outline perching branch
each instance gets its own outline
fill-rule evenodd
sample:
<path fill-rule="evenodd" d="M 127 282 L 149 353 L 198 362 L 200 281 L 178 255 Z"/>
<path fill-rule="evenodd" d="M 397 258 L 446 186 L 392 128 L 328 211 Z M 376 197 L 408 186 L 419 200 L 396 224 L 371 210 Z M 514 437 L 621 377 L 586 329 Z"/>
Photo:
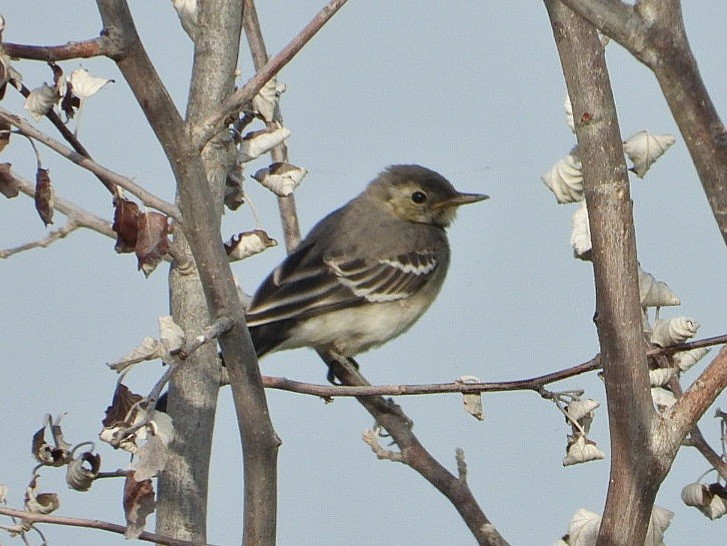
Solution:
<path fill-rule="evenodd" d="M 12 517 L 30 523 L 45 523 L 68 526 L 88 528 L 101 530 L 123 535 L 126 531 L 125 526 L 104 521 L 46 515 L 8 508 L 0 506 L 0 515 Z M 200 543 L 174 539 L 174 538 L 149 532 L 143 532 L 136 538 L 139 540 L 161 544 L 168 546 L 213 546 L 210 544 Z"/>
<path fill-rule="evenodd" d="M 263 376 L 264 387 L 303 394 L 317 396 L 327 399 L 335 397 L 399 396 L 453 393 L 473 393 L 530 390 L 540 393 L 545 385 L 596 370 L 601 368 L 600 358 L 597 354 L 593 359 L 573 367 L 534 378 L 514 381 L 470 383 L 459 382 L 430 384 L 388 385 L 321 385 L 300 382 L 282 377 Z"/>
<path fill-rule="evenodd" d="M 435 459 L 422 445 L 412 431 L 413 424 L 398 405 L 379 396 L 363 397 L 356 398 L 374 418 L 379 426 L 385 428 L 399 448 L 402 462 L 416 471 L 442 493 L 458 511 L 480 545 L 497 546 L 504 546 L 508 544 L 485 515 L 475 499 L 466 482 L 453 475 Z M 344 362 L 331 353 L 318 353 L 342 384 L 352 386 L 366 386 L 369 382 L 355 369 L 352 358 Z"/>
<path fill-rule="evenodd" d="M 277 74 L 330 19 L 346 2 L 346 0 L 330 0 L 328 4 L 306 25 L 296 37 L 277 54 L 272 58 L 247 82 L 233 94 L 210 116 L 192 133 L 193 144 L 199 149 L 203 148 L 210 139 L 219 132 L 228 124 L 228 120 L 237 115 L 244 105 L 250 101 L 271 78 Z"/>
<path fill-rule="evenodd" d="M 181 214 L 178 208 L 172 204 L 157 197 L 131 180 L 116 173 L 106 168 L 87 157 L 67 147 L 62 143 L 47 135 L 30 124 L 21 117 L 15 115 L 0 107 L 0 119 L 16 127 L 22 134 L 42 143 L 51 149 L 85 169 L 107 180 L 112 180 L 114 184 L 123 188 L 136 197 L 144 204 L 161 212 L 181 222 Z"/>
<path fill-rule="evenodd" d="M 81 58 L 89 58 L 101 56 L 113 57 L 118 51 L 113 42 L 103 35 L 98 37 L 86 40 L 71 42 L 62 45 L 50 46 L 41 46 L 11 43 L 6 42 L 2 43 L 2 47 L 9 56 L 14 58 L 50 62 L 62 61 Z"/>
<path fill-rule="evenodd" d="M 45 248 L 54 242 L 65 237 L 81 226 L 71 218 L 67 223 L 60 228 L 51 231 L 43 238 L 8 249 L 0 249 L 0 259 L 5 259 L 15 254 L 36 248 Z"/>

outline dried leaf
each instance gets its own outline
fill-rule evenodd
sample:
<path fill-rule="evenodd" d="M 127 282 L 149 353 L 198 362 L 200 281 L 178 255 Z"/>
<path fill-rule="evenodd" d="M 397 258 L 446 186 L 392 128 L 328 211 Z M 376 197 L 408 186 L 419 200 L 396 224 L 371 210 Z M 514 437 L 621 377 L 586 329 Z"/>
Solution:
<path fill-rule="evenodd" d="M 36 209 L 40 217 L 46 226 L 53 223 L 52 219 L 54 211 L 54 192 L 47 169 L 43 169 L 39 167 L 36 173 L 35 202 Z"/>
<path fill-rule="evenodd" d="M 270 122 L 274 120 L 275 114 L 278 104 L 280 95 L 285 91 L 285 84 L 278 85 L 276 76 L 269 80 L 252 100 L 252 106 L 255 113 L 265 122 Z"/>
<path fill-rule="evenodd" d="M 24 500 L 25 509 L 31 513 L 47 515 L 58 509 L 60 504 L 58 495 L 54 493 L 37 493 L 38 486 L 37 481 L 38 475 L 35 474 L 26 488 Z"/>
<path fill-rule="evenodd" d="M 541 176 L 541 179 L 554 194 L 559 204 L 584 201 L 582 165 L 577 156 L 571 153 L 560 160 L 546 173 Z"/>
<path fill-rule="evenodd" d="M 253 176 L 259 183 L 270 190 L 278 196 L 286 196 L 291 194 L 300 183 L 307 173 L 307 170 L 289 163 L 282 162 L 278 162 L 270 165 L 269 167 L 258 170 Z"/>
<path fill-rule="evenodd" d="M 81 99 L 73 93 L 73 85 L 69 82 L 65 82 L 65 90 L 60 101 L 60 108 L 64 113 L 67 119 L 71 119 L 75 116 L 76 110 L 80 109 Z"/>
<path fill-rule="evenodd" d="M 185 335 L 183 330 L 180 326 L 176 324 L 171 316 L 159 316 L 158 321 L 159 325 L 160 341 L 164 349 L 164 353 L 168 353 L 179 350 L 185 343 Z"/>
<path fill-rule="evenodd" d="M 652 387 L 651 392 L 652 400 L 657 411 L 662 412 L 668 409 L 676 403 L 676 398 L 672 392 L 662 387 Z"/>
<path fill-rule="evenodd" d="M 114 220 L 112 228 L 117 235 L 117 239 L 115 249 L 117 253 L 126 253 L 135 251 L 138 234 L 138 230 L 137 219 L 140 214 L 138 205 L 130 200 L 116 197 L 114 200 L 115 213 L 114 211 Z"/>
<path fill-rule="evenodd" d="M 73 86 L 73 93 L 81 99 L 85 99 L 91 97 L 108 84 L 113 82 L 115 80 L 98 77 L 91 75 L 87 69 L 80 68 L 73 71 L 67 80 Z"/>
<path fill-rule="evenodd" d="M 241 141 L 238 156 L 238 162 L 242 163 L 249 162 L 272 149 L 290 136 L 290 130 L 283 127 L 277 128 L 268 128 L 246 134 Z"/>
<path fill-rule="evenodd" d="M 159 359 L 164 355 L 164 349 L 158 340 L 147 336 L 142 341 L 139 345 L 121 358 L 108 364 L 110 368 L 120 371 L 134 364 L 144 361 Z"/>
<path fill-rule="evenodd" d="M 18 87 L 23 78 L 12 66 L 10 57 L 2 50 L 0 50 L 0 99 L 3 99 L 7 83 L 10 83 Z"/>
<path fill-rule="evenodd" d="M 584 400 L 575 400 L 566 406 L 566 412 L 571 419 L 575 421 L 578 421 L 589 415 L 592 416 L 592 411 L 600 406 L 600 402 L 590 399 Z"/>
<path fill-rule="evenodd" d="M 570 546 L 595 546 L 602 517 L 597 514 L 581 508 L 575 513 L 570 522 L 568 528 L 569 542 Z"/>
<path fill-rule="evenodd" d="M 172 0 L 173 7 L 177 13 L 183 28 L 193 41 L 195 40 L 197 29 L 198 11 L 197 0 Z"/>
<path fill-rule="evenodd" d="M 695 335 L 700 325 L 695 319 L 682 316 L 666 319 L 660 319 L 655 321 L 651 338 L 651 342 L 656 345 L 662 347 L 667 347 L 684 342 Z"/>
<path fill-rule="evenodd" d="M 135 478 L 134 472 L 129 472 L 126 477 L 124 488 L 123 505 L 127 526 L 125 533 L 126 539 L 135 539 L 143 532 L 147 516 L 153 512 L 155 508 L 155 495 L 152 481 L 149 479 L 138 481 Z"/>
<path fill-rule="evenodd" d="M 597 448 L 596 443 L 580 434 L 575 438 L 571 437 L 567 449 L 567 454 L 562 463 L 564 467 L 591 461 L 604 459 L 605 455 L 601 450 Z"/>
<path fill-rule="evenodd" d="M 228 256 L 231 261 L 240 260 L 261 252 L 270 247 L 276 246 L 278 244 L 276 240 L 270 238 L 264 230 L 257 229 L 251 231 L 239 233 L 237 236 L 232 235 L 231 239 L 224 243 L 225 250 Z"/>
<path fill-rule="evenodd" d="M 11 172 L 11 163 L 0 163 L 0 191 L 6 198 L 15 198 L 19 193 L 18 186 L 18 182 Z"/>
<path fill-rule="evenodd" d="M 572 217 L 572 222 L 571 245 L 573 249 L 575 257 L 584 260 L 590 260 L 591 252 L 591 239 L 589 222 L 588 217 L 588 213 L 585 201 L 581 205 L 574 213 Z"/>
<path fill-rule="evenodd" d="M 224 191 L 225 191 L 224 200 L 225 205 L 231 210 L 237 210 L 245 201 L 245 195 L 242 183 L 244 179 L 243 170 L 239 164 L 236 164 L 228 173 L 226 179 Z"/>
<path fill-rule="evenodd" d="M 126 420 L 128 414 L 132 407 L 140 401 L 143 397 L 130 391 L 123 383 L 118 383 L 113 396 L 111 405 L 105 410 L 105 417 L 102 422 L 104 427 L 109 427 L 121 424 L 127 425 L 130 424 Z"/>
<path fill-rule="evenodd" d="M 44 426 L 33 435 L 31 448 L 33 455 L 40 464 L 47 466 L 59 467 L 64 465 L 71 460 L 71 456 L 70 451 L 71 445 L 64 440 L 62 431 L 59 423 L 61 418 L 59 416 L 54 423 L 50 415 L 46 415 Z M 53 443 L 52 445 L 45 440 L 45 432 L 46 428 L 50 428 Z"/>
<path fill-rule="evenodd" d="M 661 281 L 657 281 L 654 276 L 644 271 L 639 264 L 638 271 L 640 299 L 642 307 L 676 306 L 681 304 L 680 300 L 670 289 L 667 284 Z"/>
<path fill-rule="evenodd" d="M 653 163 L 667 151 L 675 143 L 675 137 L 667 134 L 659 135 L 653 135 L 646 131 L 641 131 L 632 136 L 624 142 L 624 151 L 633 164 L 631 169 L 639 178 L 643 177 Z"/>
<path fill-rule="evenodd" d="M 463 393 L 463 403 L 465 411 L 480 421 L 484 420 L 484 414 L 481 393 L 478 392 L 474 393 Z M 474 383 L 481 383 L 480 379 L 474 376 L 461 376 L 454 382 L 463 384 Z"/>
<path fill-rule="evenodd" d="M 79 491 L 88 491 L 99 473 L 101 462 L 101 458 L 99 454 L 94 454 L 90 452 L 84 452 L 80 457 L 72 460 L 67 467 L 66 478 L 66 482 L 70 488 Z"/>
<path fill-rule="evenodd" d="M 33 89 L 27 97 L 24 104 L 24 108 L 29 111 L 33 118 L 38 121 L 44 117 L 47 113 L 51 111 L 56 102 L 60 99 L 60 95 L 55 87 L 52 87 L 45 83 L 40 87 Z"/>
<path fill-rule="evenodd" d="M 659 369 L 649 370 L 650 387 L 661 387 L 667 385 L 672 378 L 676 375 L 676 370 L 673 368 L 657 368 Z"/>
<path fill-rule="evenodd" d="M 138 261 L 138 268 L 148 277 L 162 260 L 164 256 L 169 250 L 169 240 L 167 236 L 169 232 L 168 220 L 167 216 L 157 212 L 149 212 L 140 214 L 137 218 L 137 237 L 135 251 Z"/>
<path fill-rule="evenodd" d="M 678 352 L 673 355 L 674 364 L 681 372 L 685 372 L 693 366 L 709 352 L 709 348 L 696 348 L 691 350 Z"/>

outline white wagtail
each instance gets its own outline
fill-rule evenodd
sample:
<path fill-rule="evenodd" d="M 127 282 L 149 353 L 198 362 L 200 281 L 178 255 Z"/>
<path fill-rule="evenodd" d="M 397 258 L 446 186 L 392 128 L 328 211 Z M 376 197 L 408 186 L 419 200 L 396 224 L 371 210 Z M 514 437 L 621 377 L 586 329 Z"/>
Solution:
<path fill-rule="evenodd" d="M 450 252 L 445 230 L 453 220 L 458 206 L 487 199 L 487 195 L 458 192 L 441 174 L 417 165 L 395 165 L 387 168 L 358 196 L 320 221 L 294 251 L 265 280 L 255 294 L 247 314 L 247 321 L 258 357 L 271 352 L 301 347 L 309 347 L 349 358 L 398 336 L 409 329 L 433 302 L 443 283 L 450 260 Z"/>

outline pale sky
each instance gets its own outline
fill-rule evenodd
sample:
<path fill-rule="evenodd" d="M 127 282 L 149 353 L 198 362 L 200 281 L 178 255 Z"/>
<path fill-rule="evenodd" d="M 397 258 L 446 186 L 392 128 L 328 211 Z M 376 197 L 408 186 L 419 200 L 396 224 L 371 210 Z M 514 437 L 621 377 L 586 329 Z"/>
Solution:
<path fill-rule="evenodd" d="M 545 9 L 541 2 L 396 2 L 351 0 L 279 76 L 288 87 L 281 102 L 291 161 L 310 171 L 296 195 L 303 231 L 355 195 L 387 164 L 416 162 L 443 173 L 460 191 L 488 193 L 491 200 L 462 209 L 450 232 L 452 263 L 442 293 L 427 315 L 404 336 L 357 359 L 370 382 L 382 384 L 448 382 L 467 374 L 488 381 L 528 378 L 583 362 L 598 353 L 591 264 L 573 260 L 569 240 L 573 205 L 558 205 L 539 178 L 576 143 L 561 111 L 565 87 Z M 157 332 L 157 317 L 168 313 L 165 266 L 145 280 L 132 255 L 116 255 L 111 240 L 90 232 L 77 232 L 45 249 L 26 252 L 1 262 L 0 431 L 4 453 L 0 481 L 10 486 L 8 506 L 20 507 L 33 464 L 30 441 L 46 413 L 62 414 L 67 441 L 95 440 L 117 377 L 104 366 Z M 356 401 L 340 399 L 329 405 L 316 398 L 281 392 L 267 393 L 275 429 L 284 442 L 279 455 L 279 545 L 474 544 L 474 540 L 450 503 L 408 467 L 375 458 L 360 436 L 373 422 Z M 453 472 L 456 447 L 465 449 L 469 484 L 488 517 L 512 545 L 550 545 L 567 531 L 568 522 L 578 507 L 601 513 L 609 474 L 607 460 L 563 469 L 567 428 L 555 407 L 531 392 L 486 395 L 484 423 L 465 414 L 457 394 L 397 399 L 414 422 L 419 440 Z M 651 73 L 613 43 L 606 49 L 624 139 L 640 130 L 677 135 L 676 143 L 642 180 L 632 178 L 639 262 L 681 298 L 682 307 L 662 309 L 662 316 L 687 315 L 702 323 L 697 338 L 725 333 L 727 254 L 688 154 Z M 67 73 L 81 65 L 115 81 L 86 104 L 79 136 L 97 161 L 171 201 L 175 192 L 170 169 L 121 75 L 110 60 L 96 59 L 61 63 Z M 242 479 L 239 444 L 229 390 L 221 391 L 210 500 L 209 543 L 227 545 L 240 543 Z M 94 2 L 0 2 L 7 26 L 2 38 L 9 42 L 56 44 L 98 36 L 100 22 Z M 167 0 L 130 3 L 150 55 L 180 109 L 186 104 L 192 48 Z M 687 29 L 706 84 L 719 112 L 727 113 L 724 57 L 727 4 L 688 1 L 684 6 Z M 680 503 L 680 490 L 709 467 L 692 449 L 682 449 L 656 503 L 677 513 L 664 539 L 667 545 L 724 543 L 724 522 L 712 522 Z M 123 523 L 119 482 L 104 481 L 85 494 L 68 491 L 61 471 L 43 469 L 40 487 L 62 494 L 60 514 Z M 57 194 L 111 220 L 110 196 L 94 178 L 41 147 L 43 166 L 49 168 Z M 265 229 L 282 244 L 233 267 L 249 293 L 285 255 L 276 209 L 271 195 L 249 178 L 246 185 Z M 274 53 L 287 43 L 325 2 L 259 1 L 258 10 L 269 52 Z M 0 200 L 0 249 L 45 236 L 30 199 Z M 325 384 L 325 368 L 313 352 L 304 349 L 266 357 L 262 372 Z M 590 435 L 608 455 L 609 446 L 603 384 L 593 374 L 551 386 L 553 390 L 581 389 L 602 404 Z M 127 544 L 121 537 L 84 530 L 44 526 L 50 544 Z M 28 143 L 15 136 L 1 158 L 29 180 L 35 175 L 35 158 Z M 161 371 L 154 362 L 132 372 L 127 383 L 139 393 L 149 389 Z M 248 207 L 225 216 L 223 238 L 256 225 Z M 16 62 L 30 89 L 52 78 L 43 63 Z M 127 467 L 128 458 L 97 441 L 105 470 Z M 701 425 L 706 438 L 718 449 L 719 426 L 709 410 Z M 23 115 L 21 99 L 9 88 L 1 106 Z M 240 57 L 241 82 L 252 74 L 249 54 L 243 45 Z M 263 158 L 249 166 L 248 176 L 268 163 Z M 48 121 L 36 125 L 55 136 Z"/>

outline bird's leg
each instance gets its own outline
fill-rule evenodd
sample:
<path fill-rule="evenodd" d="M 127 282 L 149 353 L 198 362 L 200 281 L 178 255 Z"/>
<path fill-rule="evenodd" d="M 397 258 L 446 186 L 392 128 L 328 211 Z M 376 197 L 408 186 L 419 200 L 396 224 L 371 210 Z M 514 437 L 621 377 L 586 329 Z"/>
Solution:
<path fill-rule="evenodd" d="M 326 364 L 328 366 L 327 379 L 330 383 L 337 386 L 341 386 L 345 384 L 336 376 L 335 368 L 338 366 L 342 367 L 347 373 L 357 373 L 359 369 L 359 365 L 353 358 L 344 356 L 334 351 L 328 351 L 325 353 L 319 351 L 319 354 Z"/>

